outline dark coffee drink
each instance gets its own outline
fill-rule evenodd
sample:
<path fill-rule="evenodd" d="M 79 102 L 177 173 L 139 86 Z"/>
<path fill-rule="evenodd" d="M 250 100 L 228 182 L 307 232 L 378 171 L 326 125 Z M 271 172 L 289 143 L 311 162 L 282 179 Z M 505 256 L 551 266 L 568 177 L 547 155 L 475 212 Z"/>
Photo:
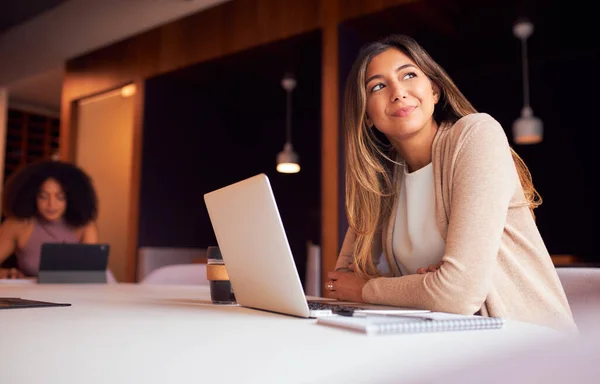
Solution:
<path fill-rule="evenodd" d="M 210 284 L 211 298 L 212 302 L 216 304 L 231 304 L 236 303 L 236 301 L 234 293 L 219 248 L 215 246 L 212 246 L 207 248 L 207 278 Z"/>

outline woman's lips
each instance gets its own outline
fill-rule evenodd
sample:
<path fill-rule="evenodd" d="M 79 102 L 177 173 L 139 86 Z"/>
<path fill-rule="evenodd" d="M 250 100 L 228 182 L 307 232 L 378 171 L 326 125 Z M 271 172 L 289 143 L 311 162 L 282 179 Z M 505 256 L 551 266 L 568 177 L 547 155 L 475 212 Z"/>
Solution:
<path fill-rule="evenodd" d="M 404 107 L 400 108 L 393 113 L 392 112 L 392 116 L 401 117 L 405 117 L 410 115 L 416 108 L 415 106 L 406 106 L 408 107 Z"/>

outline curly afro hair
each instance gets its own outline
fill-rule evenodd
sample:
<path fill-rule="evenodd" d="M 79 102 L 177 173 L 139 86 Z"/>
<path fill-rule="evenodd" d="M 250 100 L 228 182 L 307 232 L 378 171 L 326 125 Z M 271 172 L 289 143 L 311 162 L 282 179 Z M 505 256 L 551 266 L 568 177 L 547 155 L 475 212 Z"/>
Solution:
<path fill-rule="evenodd" d="M 54 160 L 46 160 L 30 164 L 19 170 L 9 177 L 6 183 L 2 204 L 4 212 L 7 217 L 13 217 L 23 219 L 28 219 L 38 215 L 37 206 L 37 195 L 43 183 L 49 179 L 54 179 L 61 185 L 66 197 L 66 210 L 64 216 L 65 222 L 74 227 L 80 227 L 97 218 L 98 206 L 97 195 L 91 179 L 85 172 L 73 164 Z"/>

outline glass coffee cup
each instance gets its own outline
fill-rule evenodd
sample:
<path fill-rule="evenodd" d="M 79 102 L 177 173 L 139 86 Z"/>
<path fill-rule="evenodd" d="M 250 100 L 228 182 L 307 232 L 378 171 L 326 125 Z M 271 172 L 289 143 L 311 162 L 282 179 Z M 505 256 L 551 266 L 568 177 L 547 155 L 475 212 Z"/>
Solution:
<path fill-rule="evenodd" d="M 207 280 L 209 280 L 211 297 L 213 304 L 236 304 L 236 299 L 229 278 L 219 247 L 215 246 L 211 246 L 207 248 Z"/>

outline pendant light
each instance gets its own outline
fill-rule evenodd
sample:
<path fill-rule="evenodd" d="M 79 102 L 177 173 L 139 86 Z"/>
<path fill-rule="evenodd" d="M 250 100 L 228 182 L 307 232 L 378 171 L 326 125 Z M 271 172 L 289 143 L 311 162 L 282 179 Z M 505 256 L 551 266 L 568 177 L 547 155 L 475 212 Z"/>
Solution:
<path fill-rule="evenodd" d="M 277 156 L 277 171 L 283 173 L 296 173 L 300 171 L 299 159 L 297 154 L 294 152 L 291 140 L 291 94 L 296 86 L 296 81 L 290 74 L 286 74 L 280 83 L 286 92 L 287 96 L 286 119 L 286 141 L 283 150 Z"/>
<path fill-rule="evenodd" d="M 513 30 L 514 35 L 521 40 L 522 52 L 523 91 L 523 100 L 524 104 L 521 113 L 521 117 L 516 120 L 513 124 L 513 139 L 516 144 L 535 144 L 541 142 L 543 137 L 543 124 L 541 120 L 533 115 L 533 111 L 529 103 L 529 82 L 528 69 L 527 46 L 527 40 L 533 32 L 533 24 L 526 20 L 521 20 L 514 25 Z"/>

